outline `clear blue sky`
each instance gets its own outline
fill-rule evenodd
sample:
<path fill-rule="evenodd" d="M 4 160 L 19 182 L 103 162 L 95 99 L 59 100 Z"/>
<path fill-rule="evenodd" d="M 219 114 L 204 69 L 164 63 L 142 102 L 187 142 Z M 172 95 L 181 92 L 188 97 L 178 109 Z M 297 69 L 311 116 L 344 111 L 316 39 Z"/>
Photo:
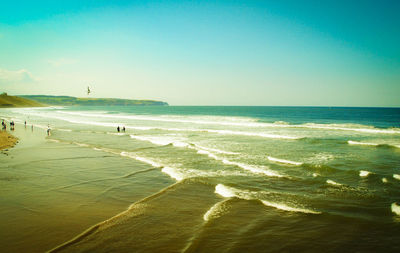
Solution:
<path fill-rule="evenodd" d="M 343 106 L 400 106 L 400 1 L 211 1 L 106 1 L 100 0 L 84 1 L 17 1 L 2 1 L 0 11 L 0 90 L 13 94 L 42 94 L 84 96 L 87 84 L 91 86 L 94 97 L 113 97 L 139 99 L 154 99 L 166 101 L 173 105 L 288 105 Z"/>

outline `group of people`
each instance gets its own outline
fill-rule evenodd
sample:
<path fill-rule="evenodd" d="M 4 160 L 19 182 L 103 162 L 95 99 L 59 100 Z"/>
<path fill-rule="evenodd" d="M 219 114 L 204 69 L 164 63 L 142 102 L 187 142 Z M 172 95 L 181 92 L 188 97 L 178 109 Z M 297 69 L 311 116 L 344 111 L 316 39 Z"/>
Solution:
<path fill-rule="evenodd" d="M 119 126 L 118 125 L 117 129 L 118 134 L 121 130 Z M 126 130 L 124 125 L 122 128 L 122 132 L 125 132 Z"/>
<path fill-rule="evenodd" d="M 10 121 L 10 130 L 14 131 L 15 129 L 15 123 L 14 121 Z M 2 130 L 7 130 L 7 126 L 3 118 L 2 120 Z M 25 128 L 27 127 L 27 123 L 25 120 L 24 124 Z M 31 129 L 33 132 L 33 126 L 32 124 Z"/>
<path fill-rule="evenodd" d="M 15 123 L 16 122 L 12 121 L 10 123 L 10 130 L 15 130 Z M 7 128 L 7 126 L 4 120 L 2 120 L 2 130 L 6 130 Z"/>

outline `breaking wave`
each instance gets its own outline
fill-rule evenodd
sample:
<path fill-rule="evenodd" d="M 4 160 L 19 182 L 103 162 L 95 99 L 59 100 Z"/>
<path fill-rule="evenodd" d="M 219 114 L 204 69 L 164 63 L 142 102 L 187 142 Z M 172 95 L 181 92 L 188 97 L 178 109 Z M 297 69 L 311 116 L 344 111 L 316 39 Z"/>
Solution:
<path fill-rule="evenodd" d="M 290 206 L 285 203 L 280 203 L 259 199 L 254 196 L 258 193 L 249 191 L 236 189 L 236 188 L 226 186 L 222 184 L 218 184 L 215 189 L 215 192 L 223 197 L 229 198 L 234 197 L 235 197 L 246 200 L 257 200 L 264 204 L 266 206 L 273 207 L 284 211 L 293 212 L 297 212 L 313 214 L 320 214 L 321 212 L 309 209 L 297 207 Z"/>
<path fill-rule="evenodd" d="M 360 170 L 359 175 L 361 177 L 366 177 L 371 174 L 371 172 L 363 170 Z"/>
<path fill-rule="evenodd" d="M 214 219 L 220 217 L 227 212 L 230 208 L 227 203 L 229 201 L 227 200 L 223 200 L 213 205 L 203 216 L 203 220 L 205 221 L 209 221 L 212 219 Z"/>
<path fill-rule="evenodd" d="M 269 161 L 276 162 L 278 163 L 292 165 L 299 166 L 303 164 L 302 162 L 298 162 L 287 160 L 276 158 L 269 156 L 267 157 Z"/>
<path fill-rule="evenodd" d="M 205 125 L 237 126 L 263 128 L 261 127 L 270 128 L 300 128 L 323 129 L 330 130 L 351 131 L 378 134 L 400 134 L 400 129 L 396 128 L 392 128 L 382 129 L 364 125 L 350 124 L 319 124 L 315 123 L 295 124 L 291 125 L 286 122 L 278 121 L 273 123 L 259 122 L 255 119 L 243 117 L 211 116 L 206 117 L 194 116 L 187 116 L 183 117 L 170 115 L 158 116 L 130 115 L 121 115 L 99 114 L 76 112 L 56 111 L 59 113 L 73 115 L 77 116 L 88 117 L 120 119 L 124 119 L 144 121 L 172 122 L 175 123 L 187 123 Z"/>
<path fill-rule="evenodd" d="M 392 212 L 396 214 L 396 215 L 400 215 L 400 206 L 398 205 L 396 204 L 398 203 L 392 203 L 391 208 Z"/>
<path fill-rule="evenodd" d="M 338 186 L 339 186 L 343 185 L 332 180 L 329 179 L 325 182 L 331 185 Z"/>
<path fill-rule="evenodd" d="M 381 146 L 387 146 L 396 148 L 400 148 L 400 145 L 395 144 L 381 143 L 382 144 L 378 143 L 363 142 L 353 141 L 349 140 L 348 143 L 350 145 L 355 145 L 372 146 L 376 147 Z"/>

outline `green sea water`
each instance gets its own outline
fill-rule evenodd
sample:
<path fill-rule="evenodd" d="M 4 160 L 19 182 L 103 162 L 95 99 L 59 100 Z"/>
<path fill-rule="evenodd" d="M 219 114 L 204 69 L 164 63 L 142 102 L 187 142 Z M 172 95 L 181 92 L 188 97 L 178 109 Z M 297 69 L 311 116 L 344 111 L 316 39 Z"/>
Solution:
<path fill-rule="evenodd" d="M 400 246 L 400 108 L 324 108 L 302 107 L 60 107 L 32 109 L 2 109 L 0 115 L 8 121 L 13 120 L 18 124 L 15 133 L 22 141 L 0 158 L 2 221 L 2 244 L 16 252 L 38 252 L 54 249 L 67 252 L 358 252 L 399 252 Z M 51 136 L 45 136 L 48 125 L 51 129 Z"/>

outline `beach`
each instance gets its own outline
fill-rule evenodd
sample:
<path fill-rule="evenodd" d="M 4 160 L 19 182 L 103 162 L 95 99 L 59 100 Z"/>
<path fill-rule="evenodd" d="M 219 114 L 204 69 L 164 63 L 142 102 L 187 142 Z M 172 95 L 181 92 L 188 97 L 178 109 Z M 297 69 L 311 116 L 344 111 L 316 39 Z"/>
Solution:
<path fill-rule="evenodd" d="M 91 226 L 108 219 L 127 209 L 131 203 L 158 191 L 173 181 L 167 179 L 165 183 L 142 185 L 133 185 L 135 174 L 147 170 L 151 167 L 130 161 L 120 162 L 117 169 L 113 165 L 117 156 L 112 154 L 102 155 L 95 151 L 88 153 L 85 147 L 63 143 L 57 143 L 48 138 L 45 128 L 34 126 L 33 132 L 30 126 L 25 128 L 23 124 L 16 124 L 14 134 L 20 140 L 17 146 L 8 150 L 7 155 L 1 154 L 0 159 L 0 178 L 2 190 L 0 194 L 1 204 L 1 228 L 0 233 L 2 249 L 7 252 L 44 252 L 69 240 Z M 145 177 L 148 181 L 157 176 L 150 171 Z"/>
<path fill-rule="evenodd" d="M 17 143 L 17 139 L 13 136 L 7 132 L 3 130 L 4 131 L 0 131 L 0 150 L 6 149 L 12 147 Z"/>
<path fill-rule="evenodd" d="M 137 108 L 115 107 L 59 107 L 47 108 L 3 109 L 0 113 L 2 117 L 16 122 L 14 135 L 20 142 L 0 157 L 1 202 L 0 219 L 2 226 L 0 236 L 3 249 L 8 252 L 264 252 L 292 252 L 355 252 L 396 252 L 400 249 L 399 238 L 400 226 L 399 197 L 400 127 L 397 120 L 400 114 L 398 109 L 242 107 L 145 107 Z M 126 131 L 117 132 L 117 127 L 125 127 Z M 49 125 L 51 129 L 49 136 L 46 132 Z"/>

